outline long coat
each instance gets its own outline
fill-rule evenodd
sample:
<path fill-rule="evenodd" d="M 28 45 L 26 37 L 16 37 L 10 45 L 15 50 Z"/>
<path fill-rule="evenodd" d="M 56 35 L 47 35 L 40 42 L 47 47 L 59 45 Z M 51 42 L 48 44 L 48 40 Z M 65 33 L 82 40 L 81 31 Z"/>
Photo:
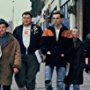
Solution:
<path fill-rule="evenodd" d="M 85 64 L 86 72 L 90 71 L 90 34 L 87 34 L 86 39 L 84 41 L 84 47 L 85 51 L 84 49 L 85 54 L 85 58 L 88 58 L 88 64 Z"/>
<path fill-rule="evenodd" d="M 20 69 L 20 64 L 21 60 L 20 56 L 21 57 L 20 53 L 20 49 L 19 45 L 17 41 L 11 34 L 7 33 L 6 32 L 7 37 L 7 41 L 4 47 L 2 45 L 2 50 L 1 48 L 2 52 L 2 57 L 0 59 L 0 84 L 5 85 L 10 85 L 12 82 L 13 68 L 15 67 L 19 69 Z"/>
<path fill-rule="evenodd" d="M 70 68 L 69 73 L 65 78 L 65 83 L 68 84 L 82 84 L 83 82 L 83 75 L 84 61 L 84 47 L 82 42 L 78 39 L 76 40 L 78 41 L 74 42 L 75 47 L 74 45 L 74 47 L 71 51 L 71 53 L 69 53 L 70 59 L 71 60 L 70 63 Z"/>

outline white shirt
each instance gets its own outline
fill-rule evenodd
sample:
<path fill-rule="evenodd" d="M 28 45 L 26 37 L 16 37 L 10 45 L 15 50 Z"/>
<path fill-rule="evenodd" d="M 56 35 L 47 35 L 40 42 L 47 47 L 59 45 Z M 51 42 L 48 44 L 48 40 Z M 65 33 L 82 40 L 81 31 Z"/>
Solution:
<path fill-rule="evenodd" d="M 58 40 L 60 29 L 55 29 L 56 37 L 57 42 Z"/>
<path fill-rule="evenodd" d="M 61 24 L 59 28 L 58 29 L 55 25 L 55 29 L 56 37 L 56 41 L 58 41 L 58 37 L 59 37 L 60 30 L 62 27 L 62 26 Z"/>
<path fill-rule="evenodd" d="M 23 34 L 22 32 L 23 43 L 26 48 L 27 50 L 30 44 L 30 35 L 31 31 L 30 33 L 31 26 L 30 25 L 28 26 L 23 26 Z"/>

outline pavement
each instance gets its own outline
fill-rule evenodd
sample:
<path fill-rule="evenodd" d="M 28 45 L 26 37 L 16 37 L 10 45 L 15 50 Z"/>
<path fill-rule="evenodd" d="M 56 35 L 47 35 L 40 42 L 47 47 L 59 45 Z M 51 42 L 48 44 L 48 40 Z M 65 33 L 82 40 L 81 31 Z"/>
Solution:
<path fill-rule="evenodd" d="M 40 71 L 37 75 L 36 84 L 36 89 L 34 90 L 45 90 L 44 79 L 45 66 L 42 62 L 40 69 Z M 84 84 L 80 86 L 80 90 L 90 90 L 90 74 L 88 74 L 84 72 Z M 54 69 L 53 77 L 52 80 L 53 90 L 56 90 L 56 74 Z M 10 90 L 18 90 L 17 86 L 13 77 L 12 89 Z M 72 85 L 70 90 L 73 90 L 73 86 Z"/>

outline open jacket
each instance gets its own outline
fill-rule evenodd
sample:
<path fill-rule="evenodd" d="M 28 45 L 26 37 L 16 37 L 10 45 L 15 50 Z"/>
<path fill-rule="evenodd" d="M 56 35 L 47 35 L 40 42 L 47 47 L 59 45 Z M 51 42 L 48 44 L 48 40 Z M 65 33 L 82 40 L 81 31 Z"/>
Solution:
<path fill-rule="evenodd" d="M 68 38 L 66 38 L 62 37 L 62 32 L 65 30 L 69 30 L 64 26 L 62 26 L 59 33 L 58 42 L 56 39 L 55 28 L 52 26 L 49 27 L 45 30 L 44 31 L 42 35 L 42 43 L 41 50 L 43 54 L 46 54 L 46 64 L 50 65 L 54 65 L 58 66 L 65 67 L 67 62 L 69 61 L 68 58 L 68 54 L 70 50 L 73 46 L 73 42 L 72 39 Z M 64 54 L 64 57 L 61 57 L 61 54 Z"/>
<path fill-rule="evenodd" d="M 32 23 L 31 26 L 30 34 L 31 32 L 30 37 L 30 44 L 28 48 L 28 54 L 34 54 L 35 50 L 39 49 L 40 47 L 40 41 L 41 39 L 42 31 L 41 27 L 37 26 L 36 25 Z M 15 38 L 19 41 L 21 51 L 22 52 L 20 53 L 25 55 L 26 53 L 26 49 L 23 43 L 22 32 L 23 34 L 23 25 L 19 25 L 21 26 L 17 26 L 14 31 L 13 34 Z"/>

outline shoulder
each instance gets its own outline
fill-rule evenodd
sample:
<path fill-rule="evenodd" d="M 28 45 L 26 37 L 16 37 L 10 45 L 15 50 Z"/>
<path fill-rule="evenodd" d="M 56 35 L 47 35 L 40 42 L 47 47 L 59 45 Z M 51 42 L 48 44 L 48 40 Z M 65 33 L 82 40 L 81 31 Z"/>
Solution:
<path fill-rule="evenodd" d="M 33 23 L 30 25 L 34 28 L 42 28 L 40 26 Z"/>
<path fill-rule="evenodd" d="M 32 24 L 31 27 L 32 30 L 33 28 L 34 34 L 42 34 L 42 30 L 41 27 L 35 24 Z"/>
<path fill-rule="evenodd" d="M 90 34 L 87 34 L 85 40 L 82 42 L 86 45 L 87 43 L 89 46 L 90 42 Z"/>
<path fill-rule="evenodd" d="M 13 32 L 14 37 L 15 36 L 19 33 L 20 33 L 23 27 L 23 25 L 20 25 L 16 27 L 15 28 Z"/>
<path fill-rule="evenodd" d="M 6 33 L 7 37 L 10 42 L 15 42 L 13 41 L 17 42 L 17 40 L 11 33 L 7 32 Z M 14 45 L 15 45 L 15 44 L 14 43 Z"/>
<path fill-rule="evenodd" d="M 90 41 L 90 34 L 87 34 L 86 39 Z"/>
<path fill-rule="evenodd" d="M 55 30 L 55 29 L 53 25 L 46 28 L 50 29 L 48 30 Z"/>
<path fill-rule="evenodd" d="M 18 25 L 20 26 L 16 26 L 14 30 L 19 30 L 17 29 L 23 28 L 23 25 Z"/>
<path fill-rule="evenodd" d="M 17 46 L 20 47 L 18 40 L 14 37 L 13 38 L 14 46 L 17 47 Z"/>
<path fill-rule="evenodd" d="M 62 25 L 62 29 L 64 30 L 68 30 L 68 28 L 66 26 Z"/>
<path fill-rule="evenodd" d="M 55 28 L 49 27 L 47 28 L 43 31 L 42 37 L 43 36 L 54 36 L 54 34 L 53 29 Z"/>
<path fill-rule="evenodd" d="M 8 32 L 7 31 L 7 35 L 12 41 L 17 42 L 18 42 L 17 39 L 12 35 L 14 34 L 12 34 Z"/>

